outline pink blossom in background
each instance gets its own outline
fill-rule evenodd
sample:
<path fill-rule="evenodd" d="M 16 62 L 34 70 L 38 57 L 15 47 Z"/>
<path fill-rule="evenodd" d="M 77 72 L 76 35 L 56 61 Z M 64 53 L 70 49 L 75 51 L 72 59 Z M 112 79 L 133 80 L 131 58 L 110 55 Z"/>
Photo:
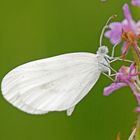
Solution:
<path fill-rule="evenodd" d="M 133 0 L 131 1 L 132 5 L 140 7 L 140 0 Z"/>

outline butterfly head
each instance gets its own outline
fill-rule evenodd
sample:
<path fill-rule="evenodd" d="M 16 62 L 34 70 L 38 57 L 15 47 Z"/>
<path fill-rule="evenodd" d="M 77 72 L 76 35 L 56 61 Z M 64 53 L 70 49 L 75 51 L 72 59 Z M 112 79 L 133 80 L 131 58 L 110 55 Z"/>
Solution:
<path fill-rule="evenodd" d="M 109 51 L 107 46 L 102 46 L 98 48 L 97 54 L 103 55 L 107 55 Z"/>

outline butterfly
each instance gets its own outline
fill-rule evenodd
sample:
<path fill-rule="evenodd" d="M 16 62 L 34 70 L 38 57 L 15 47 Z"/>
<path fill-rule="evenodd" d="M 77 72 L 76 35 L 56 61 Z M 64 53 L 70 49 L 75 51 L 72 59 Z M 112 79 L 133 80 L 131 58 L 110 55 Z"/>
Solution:
<path fill-rule="evenodd" d="M 115 60 L 114 58 L 109 56 L 107 47 L 101 45 L 98 50 L 96 54 L 85 52 L 71 53 L 65 54 L 43 59 L 30 62 L 19 66 L 12 70 L 3 78 L 1 86 L 2 93 L 4 98 L 10 103 L 17 108 L 27 113 L 32 114 L 45 114 L 52 111 L 66 111 L 67 115 L 70 116 L 74 110 L 75 106 L 84 98 L 95 84 L 100 77 L 101 73 L 105 75 L 111 79 L 111 70 L 115 71 L 110 65 L 111 62 Z"/>
<path fill-rule="evenodd" d="M 99 47 L 97 54 L 87 53 L 88 52 L 80 53 L 70 53 L 57 56 L 49 58 L 38 60 L 31 62 L 27 63 L 17 67 L 11 71 L 3 78 L 1 87 L 4 98 L 13 105 L 23 111 L 33 114 L 43 114 L 52 111 L 60 111 L 67 110 L 67 115 L 71 115 L 74 109 L 76 104 L 84 97 L 85 97 L 90 90 L 95 84 L 99 77 L 102 72 L 110 72 L 109 56 L 107 55 L 108 49 L 104 46 Z"/>

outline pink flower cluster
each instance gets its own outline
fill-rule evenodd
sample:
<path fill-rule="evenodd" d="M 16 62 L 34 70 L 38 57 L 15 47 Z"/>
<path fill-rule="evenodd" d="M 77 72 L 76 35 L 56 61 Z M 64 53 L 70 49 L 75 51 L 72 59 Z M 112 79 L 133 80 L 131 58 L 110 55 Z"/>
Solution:
<path fill-rule="evenodd" d="M 119 71 L 116 75 L 115 80 L 111 85 L 105 88 L 104 89 L 104 95 L 107 96 L 114 92 L 115 91 L 123 87 L 128 86 L 129 86 L 136 98 L 138 102 L 139 107 L 140 105 L 140 94 L 137 88 L 136 78 L 138 74 L 139 76 L 140 74 L 140 72 L 136 72 L 136 67 L 135 63 L 133 63 L 129 66 L 131 67 L 123 66 L 119 69 Z M 138 108 L 137 111 L 140 111 L 140 108 Z"/>
<path fill-rule="evenodd" d="M 123 42 L 122 53 L 122 57 L 126 57 L 125 56 L 127 53 L 131 45 L 132 46 L 133 46 L 139 58 L 140 61 L 140 53 L 138 49 L 138 45 L 137 41 L 140 37 L 140 21 L 135 22 L 132 17 L 131 12 L 130 12 L 128 4 L 124 4 L 123 9 L 125 19 L 121 22 L 114 22 L 109 25 L 109 29 L 110 28 L 105 34 L 106 37 L 109 38 L 111 43 L 113 44 L 117 44 L 121 42 L 122 40 Z"/>
<path fill-rule="evenodd" d="M 122 66 L 116 74 L 114 82 L 110 85 L 105 88 L 104 89 L 104 95 L 107 96 L 111 94 L 115 91 L 121 88 L 126 86 L 130 87 L 131 90 L 133 94 L 136 98 L 138 103 L 138 107 L 135 111 L 140 112 L 140 82 L 138 78 L 138 77 L 140 74 L 138 64 L 140 67 L 140 49 L 138 45 L 138 42 L 140 38 L 140 20 L 136 22 L 132 17 L 128 4 L 124 4 L 123 8 L 124 18 L 125 19 L 120 22 L 114 22 L 109 25 L 109 27 L 108 31 L 105 32 L 105 37 L 107 37 L 113 45 L 114 44 L 118 44 L 123 41 L 122 52 L 121 56 L 124 60 L 130 48 L 132 48 L 134 51 L 138 60 L 139 61 L 134 60 L 134 61 L 129 67 L 127 66 Z M 132 0 L 132 5 L 136 6 L 140 6 L 140 0 Z"/>

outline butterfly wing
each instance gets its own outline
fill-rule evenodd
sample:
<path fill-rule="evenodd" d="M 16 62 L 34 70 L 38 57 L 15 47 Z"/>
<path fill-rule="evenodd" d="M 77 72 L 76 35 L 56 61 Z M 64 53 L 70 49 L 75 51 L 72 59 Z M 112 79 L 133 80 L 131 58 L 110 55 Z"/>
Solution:
<path fill-rule="evenodd" d="M 60 111 L 67 110 L 67 115 L 71 115 L 73 111 L 75 106 L 89 91 L 99 78 L 100 72 L 98 68 L 98 61 L 96 55 L 91 53 L 69 53 L 71 54 L 66 54 L 53 57 L 39 60 L 27 63 L 17 67 L 11 71 L 3 78 L 1 87 L 2 89 L 2 93 L 5 99 L 13 105 L 19 109 L 25 112 L 32 114 L 43 114 L 52 111 Z"/>

